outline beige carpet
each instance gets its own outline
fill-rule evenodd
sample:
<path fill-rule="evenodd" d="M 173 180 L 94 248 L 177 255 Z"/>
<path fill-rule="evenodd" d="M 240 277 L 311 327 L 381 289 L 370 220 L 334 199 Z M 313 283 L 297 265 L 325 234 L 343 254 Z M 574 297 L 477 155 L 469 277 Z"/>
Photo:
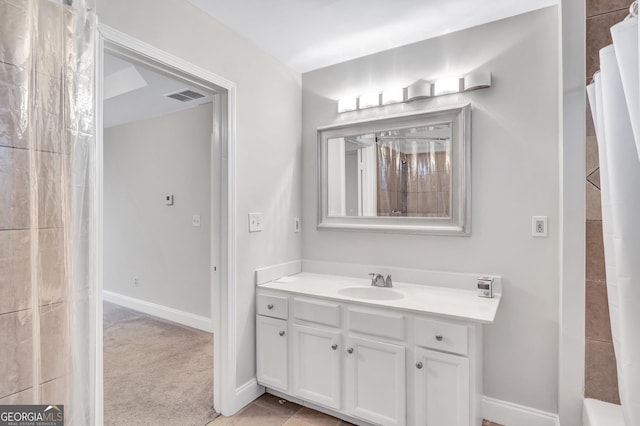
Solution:
<path fill-rule="evenodd" d="M 213 368 L 213 334 L 186 327 L 105 302 L 104 313 L 104 424 L 122 426 L 166 425 L 203 426 L 216 417 L 212 408 Z"/>

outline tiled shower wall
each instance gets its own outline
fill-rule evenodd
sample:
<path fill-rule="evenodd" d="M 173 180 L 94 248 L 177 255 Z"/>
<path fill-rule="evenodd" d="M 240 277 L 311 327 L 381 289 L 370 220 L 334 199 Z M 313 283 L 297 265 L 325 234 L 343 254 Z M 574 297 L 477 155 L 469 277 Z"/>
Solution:
<path fill-rule="evenodd" d="M 67 402 L 68 347 L 67 300 L 69 281 L 65 259 L 66 220 L 68 195 L 64 189 L 68 155 L 64 147 L 62 84 L 63 78 L 62 54 L 63 48 L 63 7 L 59 4 L 42 0 L 33 9 L 28 1 L 0 0 L 0 373 L 0 404 L 63 404 Z"/>
<path fill-rule="evenodd" d="M 619 399 L 615 358 L 610 327 L 606 284 L 604 254 L 602 235 L 602 219 L 600 201 L 600 171 L 598 161 L 598 151 L 594 128 L 590 111 L 587 111 L 586 148 L 586 303 L 585 396 L 618 404 Z M 587 65 L 586 84 L 590 83 L 594 74 L 599 68 L 599 49 L 611 43 L 610 27 L 624 19 L 628 13 L 630 0 L 587 0 L 586 41 Z"/>

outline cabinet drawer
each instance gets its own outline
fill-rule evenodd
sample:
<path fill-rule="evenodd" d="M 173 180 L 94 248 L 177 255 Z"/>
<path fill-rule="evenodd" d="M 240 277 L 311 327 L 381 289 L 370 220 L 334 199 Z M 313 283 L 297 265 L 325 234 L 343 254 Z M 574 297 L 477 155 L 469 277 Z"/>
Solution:
<path fill-rule="evenodd" d="M 438 350 L 464 355 L 468 355 L 468 330 L 466 326 L 428 319 L 417 318 L 415 322 L 415 340 L 417 345 Z"/>
<path fill-rule="evenodd" d="M 288 297 L 262 294 L 258 294 L 257 299 L 257 311 L 259 315 L 282 319 L 288 319 Z"/>
<path fill-rule="evenodd" d="M 405 316 L 400 314 L 382 313 L 383 312 L 354 308 L 348 308 L 349 326 L 349 330 L 370 335 L 399 340 L 405 340 Z"/>
<path fill-rule="evenodd" d="M 304 321 L 336 327 L 340 327 L 340 308 L 338 304 L 310 299 L 295 297 L 293 303 L 293 314 L 296 319 Z"/>

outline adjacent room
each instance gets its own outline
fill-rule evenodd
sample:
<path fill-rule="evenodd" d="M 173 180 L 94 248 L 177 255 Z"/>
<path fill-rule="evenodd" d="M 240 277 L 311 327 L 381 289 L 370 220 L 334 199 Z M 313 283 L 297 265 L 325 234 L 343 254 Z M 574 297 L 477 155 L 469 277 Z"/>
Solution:
<path fill-rule="evenodd" d="M 218 177 L 212 169 L 213 106 L 212 95 L 170 74 L 107 52 L 104 56 L 104 163 L 104 191 L 103 206 L 104 234 L 104 387 L 105 423 L 114 425 L 147 423 L 164 424 L 180 421 L 186 424 L 204 424 L 213 418 L 213 346 L 211 300 L 211 246 L 216 244 L 211 225 L 212 180 Z"/>

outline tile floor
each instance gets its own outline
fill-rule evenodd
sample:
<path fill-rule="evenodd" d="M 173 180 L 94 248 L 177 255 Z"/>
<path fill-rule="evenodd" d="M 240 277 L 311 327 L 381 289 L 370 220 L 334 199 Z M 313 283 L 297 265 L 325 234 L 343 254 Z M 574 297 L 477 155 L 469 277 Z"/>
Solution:
<path fill-rule="evenodd" d="M 264 426 L 331 426 L 350 425 L 352 424 L 289 401 L 283 403 L 279 402 L 284 400 L 270 394 L 265 394 L 259 398 L 234 416 L 230 417 L 220 416 L 206 426 L 221 426 L 225 425 L 242 426 L 257 425 Z"/>
<path fill-rule="evenodd" d="M 280 398 L 269 394 L 265 394 L 237 414 L 231 417 L 220 416 L 206 425 L 208 426 L 222 426 L 226 425 L 241 426 L 251 426 L 255 425 L 266 426 L 341 426 L 352 425 L 350 423 L 289 401 L 282 403 Z M 503 426 L 484 420 L 482 426 Z"/>

